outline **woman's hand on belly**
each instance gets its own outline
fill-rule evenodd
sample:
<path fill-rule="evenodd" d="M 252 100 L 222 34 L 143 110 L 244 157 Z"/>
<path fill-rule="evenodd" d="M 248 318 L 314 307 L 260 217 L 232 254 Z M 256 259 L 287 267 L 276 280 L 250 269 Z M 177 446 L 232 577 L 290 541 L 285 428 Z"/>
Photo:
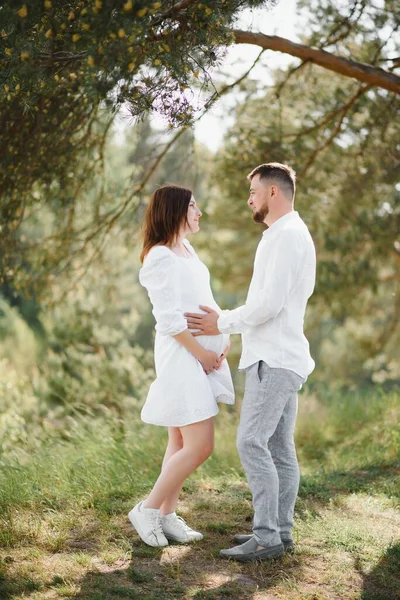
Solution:
<path fill-rule="evenodd" d="M 228 343 L 223 353 L 223 354 L 220 355 L 219 361 L 220 363 L 218 369 L 220 369 L 222 365 L 223 361 L 227 356 L 229 352 L 230 348 L 230 341 L 228 341 Z"/>
<path fill-rule="evenodd" d="M 202 366 L 206 374 L 208 374 L 213 371 L 218 369 L 220 366 L 219 357 L 215 352 L 211 351 L 203 350 L 202 354 L 200 355 L 198 359 Z"/>

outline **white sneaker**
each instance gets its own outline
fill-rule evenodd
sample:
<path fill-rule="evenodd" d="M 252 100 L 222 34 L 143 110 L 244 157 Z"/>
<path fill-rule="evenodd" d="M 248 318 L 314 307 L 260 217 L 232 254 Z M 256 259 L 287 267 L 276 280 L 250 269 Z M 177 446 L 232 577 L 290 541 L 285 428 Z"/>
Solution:
<path fill-rule="evenodd" d="M 167 515 L 161 515 L 161 521 L 162 529 L 165 537 L 169 540 L 185 543 L 196 540 L 197 541 L 203 539 L 203 535 L 199 532 L 192 530 L 181 517 L 177 516 L 175 512 Z"/>
<path fill-rule="evenodd" d="M 154 547 L 163 547 L 168 546 L 168 541 L 163 532 L 161 524 L 161 519 L 158 509 L 145 508 L 142 506 L 143 502 L 140 502 L 129 512 L 128 517 L 131 523 L 136 530 L 142 540 L 148 545 Z"/>

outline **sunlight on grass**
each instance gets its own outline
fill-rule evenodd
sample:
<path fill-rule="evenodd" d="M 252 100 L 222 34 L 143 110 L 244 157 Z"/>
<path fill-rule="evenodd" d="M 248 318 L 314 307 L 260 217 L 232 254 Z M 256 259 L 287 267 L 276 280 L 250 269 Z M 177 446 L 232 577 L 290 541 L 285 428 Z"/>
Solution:
<path fill-rule="evenodd" d="M 237 415 L 226 410 L 216 421 L 216 449 L 214 454 L 185 484 L 180 504 L 180 514 L 205 533 L 204 542 L 188 546 L 172 546 L 163 551 L 145 546 L 138 540 L 125 515 L 137 500 L 144 497 L 157 476 L 165 442 L 165 431 L 133 421 L 126 427 L 127 434 L 121 438 L 105 421 L 84 422 L 71 440 L 48 439 L 20 464 L 9 464 L 0 474 L 0 590 L 3 598 L 40 600 L 55 598 L 74 598 L 78 600 L 105 600 L 119 597 L 161 600 L 216 598 L 303 600 L 338 597 L 342 600 L 395 599 L 394 590 L 399 581 L 394 569 L 399 553 L 399 429 L 399 397 L 395 392 L 385 395 L 378 392 L 369 396 L 355 395 L 316 398 L 303 394 L 300 399 L 297 439 L 302 476 L 294 534 L 299 553 L 270 564 L 241 565 L 219 560 L 219 548 L 232 546 L 234 533 L 250 531 L 252 519 L 251 498 L 235 448 Z"/>

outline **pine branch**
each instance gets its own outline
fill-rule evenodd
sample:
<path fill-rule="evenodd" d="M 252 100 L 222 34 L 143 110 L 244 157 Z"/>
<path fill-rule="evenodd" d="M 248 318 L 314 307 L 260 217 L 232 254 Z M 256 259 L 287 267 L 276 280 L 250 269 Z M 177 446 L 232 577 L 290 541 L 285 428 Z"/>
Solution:
<path fill-rule="evenodd" d="M 342 113 L 338 123 L 327 140 L 321 145 L 316 148 L 312 153 L 307 161 L 305 166 L 298 175 L 300 178 L 305 176 L 311 166 L 319 154 L 330 145 L 340 132 L 344 119 L 351 108 L 363 94 L 365 94 L 372 86 L 362 86 L 357 92 L 341 109 Z"/>

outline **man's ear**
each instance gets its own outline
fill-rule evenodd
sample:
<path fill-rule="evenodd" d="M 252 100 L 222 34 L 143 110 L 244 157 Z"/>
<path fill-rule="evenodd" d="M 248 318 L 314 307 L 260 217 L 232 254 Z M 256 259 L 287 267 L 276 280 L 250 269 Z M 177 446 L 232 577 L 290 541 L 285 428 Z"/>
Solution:
<path fill-rule="evenodd" d="M 276 197 L 278 194 L 278 190 L 277 186 L 273 184 L 270 189 L 271 191 L 271 198 L 274 197 Z"/>

